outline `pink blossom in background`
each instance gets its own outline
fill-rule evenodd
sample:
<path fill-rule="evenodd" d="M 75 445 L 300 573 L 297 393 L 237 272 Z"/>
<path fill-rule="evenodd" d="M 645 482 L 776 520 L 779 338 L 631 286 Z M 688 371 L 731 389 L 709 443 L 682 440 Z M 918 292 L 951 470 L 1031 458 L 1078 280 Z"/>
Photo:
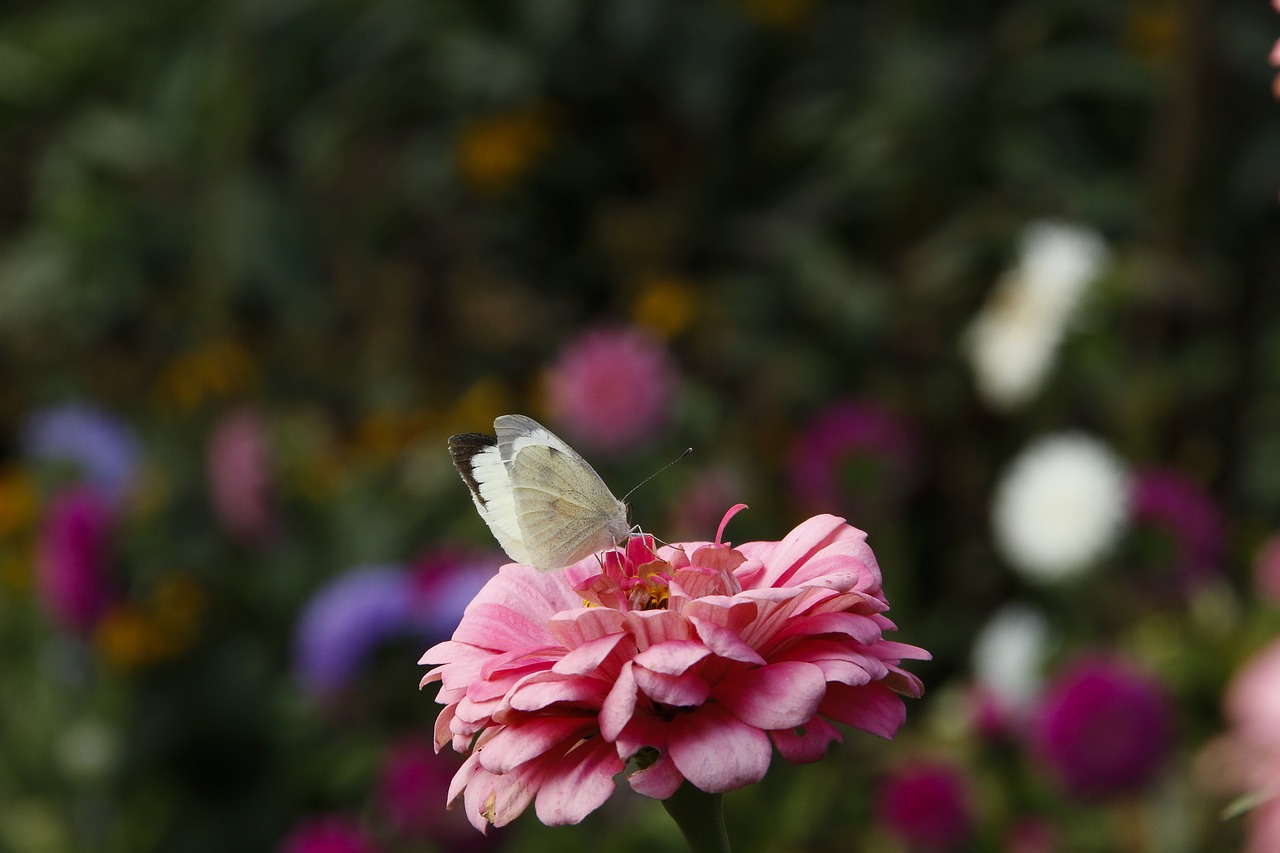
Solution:
<path fill-rule="evenodd" d="M 379 805 L 391 828 L 400 835 L 432 842 L 436 848 L 448 851 L 469 851 L 489 849 L 488 837 L 476 835 L 461 812 L 441 810 L 440 805 L 445 799 L 452 778 L 462 762 L 452 753 L 438 754 L 429 740 L 411 738 L 392 743 L 387 752 L 380 770 L 376 791 Z"/>
<path fill-rule="evenodd" d="M 41 523 L 36 548 L 36 585 L 39 598 L 47 613 L 65 629 L 82 635 L 90 632 L 104 612 L 108 603 L 110 545 L 113 523 L 113 514 L 107 498 L 90 487 L 74 487 L 53 496 Z"/>
<path fill-rule="evenodd" d="M 552 418 L 569 439 L 591 450 L 614 454 L 637 444 L 650 443 L 669 422 L 678 378 L 676 367 L 662 341 L 647 331 L 628 327 L 600 327 L 585 332 L 566 346 L 549 369 L 546 377 L 547 405 Z"/>
<path fill-rule="evenodd" d="M 865 511 L 876 504 L 896 501 L 906 494 L 915 479 L 920 460 L 919 442 L 911 423 L 884 406 L 871 400 L 849 400 L 828 407 L 800 431 L 791 451 L 790 462 L 791 490 L 797 505 L 811 510 L 821 507 L 839 507 L 845 511 Z M 867 482 L 847 482 L 850 467 L 863 466 L 867 470 L 852 472 L 870 478 Z"/>
<path fill-rule="evenodd" d="M 1254 587 L 1261 598 L 1274 604 L 1280 604 L 1280 534 L 1275 534 L 1260 547 L 1254 562 Z"/>
<path fill-rule="evenodd" d="M 973 834 L 974 812 L 967 793 L 973 784 L 958 769 L 948 764 L 932 761 L 921 761 L 894 770 L 881 784 L 876 799 L 876 810 L 888 829 L 912 850 L 927 851 L 949 851 L 963 848 Z"/>
<path fill-rule="evenodd" d="M 1169 568 L 1182 587 L 1192 587 L 1217 573 L 1223 561 L 1225 546 L 1225 521 L 1216 504 L 1201 485 L 1177 471 L 1157 468 L 1148 468 L 1137 472 L 1134 481 L 1132 499 L 1133 524 L 1140 528 L 1145 526 L 1169 537 L 1176 544 L 1175 564 Z"/>
<path fill-rule="evenodd" d="M 266 425 L 261 415 L 253 409 L 243 408 L 225 414 L 214 426 L 206 450 L 206 464 L 210 495 L 216 518 L 225 531 L 235 538 L 248 543 L 260 543 L 271 538 L 278 526 L 273 490 L 270 442 Z"/>
<path fill-rule="evenodd" d="M 344 815 L 329 815 L 304 820 L 292 830 L 277 849 L 277 853 L 377 853 L 378 849 L 358 822 L 352 817 Z"/>
<path fill-rule="evenodd" d="M 1119 661 L 1100 657 L 1079 659 L 1059 672 L 1044 692 L 1030 731 L 1032 753 L 1071 795 L 1088 801 L 1138 790 L 1151 781 L 1164 765 L 1174 742 L 1173 709 L 1167 694 L 1153 678 Z"/>
<path fill-rule="evenodd" d="M 1031 817 L 1023 817 L 1015 822 L 1006 835 L 1004 853 L 1055 853 L 1059 848 L 1057 831 L 1051 823 L 1043 818 Z"/>
<path fill-rule="evenodd" d="M 575 824 L 606 801 L 624 767 L 632 789 L 665 800 L 686 780 L 706 792 L 731 791 L 762 779 L 775 749 L 792 764 L 817 761 L 842 734 L 832 723 L 843 723 L 891 738 L 906 717 L 902 695 L 920 696 L 920 679 L 900 668 L 902 659 L 928 659 L 926 651 L 881 637 L 890 629 L 879 569 L 864 533 L 827 514 L 805 521 L 779 542 L 751 542 L 735 548 L 717 541 L 655 548 L 653 537 L 632 538 L 623 550 L 590 557 L 558 573 L 544 573 L 516 564 L 505 565 L 470 604 L 453 638 L 426 651 L 421 662 L 438 664 L 421 683 L 441 682 L 435 744 L 471 753 L 449 788 L 449 801 L 462 797 L 467 817 L 477 829 L 509 823 L 531 804 L 545 824 Z"/>

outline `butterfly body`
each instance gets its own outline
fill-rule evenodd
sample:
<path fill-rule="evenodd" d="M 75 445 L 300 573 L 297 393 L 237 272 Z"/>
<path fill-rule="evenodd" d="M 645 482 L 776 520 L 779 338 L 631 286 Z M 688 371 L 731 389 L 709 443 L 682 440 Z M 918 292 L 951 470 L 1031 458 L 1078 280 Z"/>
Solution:
<path fill-rule="evenodd" d="M 514 561 L 546 571 L 559 569 L 625 540 L 629 534 L 626 505 L 615 497 L 592 467 L 573 448 L 532 419 L 519 415 L 505 415 L 495 419 L 495 435 L 464 433 L 449 438 L 450 454 L 481 515 L 504 550 Z"/>

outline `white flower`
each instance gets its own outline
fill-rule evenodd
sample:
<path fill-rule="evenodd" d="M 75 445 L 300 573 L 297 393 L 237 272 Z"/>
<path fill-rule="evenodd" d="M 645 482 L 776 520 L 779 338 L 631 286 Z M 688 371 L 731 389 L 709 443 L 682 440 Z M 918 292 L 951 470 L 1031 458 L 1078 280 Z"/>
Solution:
<path fill-rule="evenodd" d="M 1050 582 L 1078 575 L 1113 547 L 1122 529 L 1128 513 L 1129 476 L 1123 465 L 1111 449 L 1094 438 L 1076 434 L 1062 434 L 1041 438 L 1028 447 L 1014 460 L 996 487 L 992 508 L 996 545 L 1012 566 L 1033 580 Z"/>
<path fill-rule="evenodd" d="M 1108 251 L 1100 235 L 1079 226 L 1050 222 L 1039 222 L 1028 226 L 1023 235 L 1018 264 L 1001 277 L 988 301 L 971 323 L 962 343 L 970 361 L 979 393 L 994 407 L 1009 409 L 1025 403 L 1041 385 L 1051 368 L 1058 347 L 1087 290 L 1105 263 Z"/>
<path fill-rule="evenodd" d="M 1038 695 L 1042 681 L 1041 669 L 1046 656 L 1049 639 L 1049 624 L 1042 613 L 1025 604 L 1011 604 L 1000 609 L 986 624 L 975 639 L 972 651 L 972 663 L 975 680 L 986 689 L 999 706 L 1006 711 L 1017 712 L 1027 709 Z"/>

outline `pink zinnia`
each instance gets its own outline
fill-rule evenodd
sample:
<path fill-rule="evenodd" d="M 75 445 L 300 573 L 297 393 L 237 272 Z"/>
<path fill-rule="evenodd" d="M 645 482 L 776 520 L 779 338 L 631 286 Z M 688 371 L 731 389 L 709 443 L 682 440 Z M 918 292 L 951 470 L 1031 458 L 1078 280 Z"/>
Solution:
<path fill-rule="evenodd" d="M 1280 640 L 1276 640 L 1255 654 L 1233 677 L 1227 689 L 1223 705 L 1231 730 L 1212 747 L 1213 773 L 1225 776 L 1228 786 L 1257 798 L 1259 804 L 1249 811 L 1248 853 L 1266 853 L 1280 849 Z"/>
<path fill-rule="evenodd" d="M 463 797 L 467 816 L 478 829 L 510 822 L 531 803 L 545 824 L 576 823 L 602 804 L 614 790 L 613 776 L 626 768 L 632 789 L 665 800 L 685 782 L 712 794 L 740 788 L 763 778 L 775 749 L 790 763 L 816 762 L 841 735 L 833 721 L 891 738 L 905 719 L 902 695 L 920 696 L 921 681 L 898 666 L 902 659 L 929 659 L 925 650 L 881 638 L 894 625 L 886 618 L 880 571 L 863 532 L 825 514 L 805 521 L 780 542 L 751 542 L 735 548 L 717 542 L 655 547 L 653 537 L 633 537 L 623 550 L 592 556 L 556 574 L 508 563 L 472 601 L 452 639 L 427 650 L 421 661 L 439 663 L 421 683 L 442 682 L 437 700 L 446 706 L 436 722 L 436 744 L 471 754 L 451 784 L 449 801 Z"/>
<path fill-rule="evenodd" d="M 67 630 L 82 634 L 88 633 L 95 625 L 108 605 L 108 564 L 113 515 L 107 499 L 94 489 L 87 487 L 74 487 L 55 496 L 40 527 L 36 553 L 36 583 L 39 597 L 49 615 Z"/>
<path fill-rule="evenodd" d="M 973 832 L 974 816 L 968 793 L 972 785 L 956 768 L 940 762 L 922 761 L 895 770 L 884 782 L 878 793 L 877 810 L 890 830 L 913 850 L 928 851 L 945 851 L 959 849 L 969 840 Z"/>
<path fill-rule="evenodd" d="M 270 538 L 277 529 L 277 521 L 273 493 L 270 445 L 266 426 L 260 414 L 246 407 L 224 415 L 215 426 L 209 438 L 206 455 L 207 474 L 212 504 L 218 521 L 228 534 L 246 543 L 260 543 Z"/>
<path fill-rule="evenodd" d="M 1157 681 L 1124 663 L 1104 658 L 1081 658 L 1065 668 L 1046 689 L 1031 730 L 1033 751 L 1071 795 L 1089 801 L 1138 790 L 1151 781 L 1166 761 L 1173 743 L 1173 712 L 1168 696 Z"/>
<path fill-rule="evenodd" d="M 668 423 L 677 379 L 676 369 L 663 343 L 654 336 L 640 329 L 621 327 L 604 327 L 588 331 L 566 346 L 548 372 L 546 382 L 549 412 L 568 436 L 585 447 L 599 452 L 612 453 L 653 440 L 656 432 Z"/>
<path fill-rule="evenodd" d="M 375 853 L 376 848 L 368 835 L 354 818 L 343 815 L 330 815 L 309 819 L 296 826 L 283 841 L 278 849 L 278 853 Z"/>

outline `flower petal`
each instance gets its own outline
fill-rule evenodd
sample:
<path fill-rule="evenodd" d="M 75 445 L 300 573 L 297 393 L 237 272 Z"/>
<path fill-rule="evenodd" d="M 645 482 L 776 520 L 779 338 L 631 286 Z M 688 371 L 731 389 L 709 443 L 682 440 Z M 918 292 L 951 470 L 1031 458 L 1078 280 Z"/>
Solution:
<path fill-rule="evenodd" d="M 608 693 L 610 685 L 604 679 L 579 676 L 564 676 L 554 673 L 539 673 L 522 682 L 512 690 L 508 698 L 508 704 L 512 709 L 525 712 L 541 711 L 556 703 L 597 707 L 602 703 Z"/>
<path fill-rule="evenodd" d="M 645 769 L 632 774 L 627 778 L 633 790 L 643 795 L 657 799 L 666 799 L 673 795 L 685 779 L 668 755 L 662 754 L 652 765 Z"/>
<path fill-rule="evenodd" d="M 639 690 L 634 674 L 634 666 L 629 660 L 622 668 L 609 693 L 602 704 L 599 719 L 603 736 L 609 741 L 616 740 L 625 725 L 633 718 L 637 705 Z"/>
<path fill-rule="evenodd" d="M 815 716 L 801 726 L 768 732 L 770 737 L 780 754 L 786 761 L 796 764 L 815 762 L 824 757 L 831 742 L 842 742 L 842 735 L 838 729 L 819 716 Z"/>
<path fill-rule="evenodd" d="M 606 801 L 616 788 L 613 778 L 624 766 L 613 745 L 600 738 L 593 738 L 575 748 L 557 761 L 555 769 L 544 781 L 537 793 L 535 811 L 540 821 L 547 825 L 576 824 Z"/>
<path fill-rule="evenodd" d="M 899 696 L 880 682 L 856 687 L 839 684 L 828 685 L 826 696 L 819 707 L 819 713 L 832 720 L 858 728 L 891 740 L 905 720 L 906 712 L 905 704 Z"/>
<path fill-rule="evenodd" d="M 626 634 L 619 633 L 596 638 L 576 647 L 553 665 L 552 672 L 568 675 L 586 675 L 597 671 L 608 657 L 613 653 L 623 639 L 631 640 Z"/>
<path fill-rule="evenodd" d="M 710 651 L 705 645 L 695 640 L 677 640 L 659 643 L 651 646 L 633 658 L 635 663 L 651 671 L 671 675 L 680 675 L 686 672 L 689 668 L 709 655 Z"/>
<path fill-rule="evenodd" d="M 710 622 L 698 617 L 690 617 L 690 621 L 703 644 L 715 654 L 726 659 L 759 665 L 765 664 L 766 660 L 740 637 L 736 631 Z"/>
<path fill-rule="evenodd" d="M 592 721 L 581 717 L 549 717 L 533 717 L 518 725 L 508 725 L 499 730 L 483 748 L 477 749 L 481 765 L 492 773 L 507 774 L 519 766 L 546 753 L 572 736 L 575 740 L 583 731 L 591 728 Z"/>
<path fill-rule="evenodd" d="M 796 662 L 785 662 L 739 672 L 724 679 L 715 687 L 715 697 L 740 720 L 758 728 L 766 730 L 793 728 L 802 724 L 813 716 L 826 690 L 826 681 L 820 668 L 810 663 Z"/>
<path fill-rule="evenodd" d="M 771 742 L 764 732 L 739 720 L 724 708 L 711 703 L 673 721 L 668 734 L 669 753 L 677 768 L 690 782 L 703 791 L 714 793 L 733 790 L 758 781 L 766 774 L 771 756 Z"/>
<path fill-rule="evenodd" d="M 637 684 L 641 691 L 655 702 L 678 707 L 691 707 L 700 705 L 706 701 L 710 693 L 710 686 L 701 678 L 693 674 L 671 675 L 652 671 L 640 666 L 634 666 L 633 673 Z"/>

